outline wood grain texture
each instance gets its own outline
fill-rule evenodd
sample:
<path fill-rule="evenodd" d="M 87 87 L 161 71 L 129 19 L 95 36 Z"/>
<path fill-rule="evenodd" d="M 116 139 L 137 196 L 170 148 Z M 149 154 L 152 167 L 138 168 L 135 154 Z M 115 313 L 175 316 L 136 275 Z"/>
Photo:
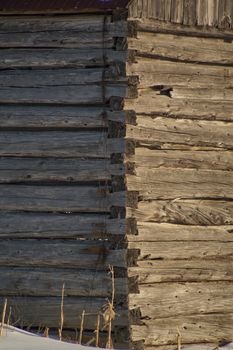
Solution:
<path fill-rule="evenodd" d="M 62 131 L 33 131 L 4 131 L 0 132 L 0 156 L 49 157 L 79 157 L 102 158 L 109 158 L 111 153 L 121 153 L 124 151 L 125 143 L 123 139 L 107 139 L 107 131 L 89 131 L 72 131 L 68 132 Z"/>
<path fill-rule="evenodd" d="M 153 149 L 187 149 L 191 146 L 204 147 L 209 147 L 218 149 L 233 150 L 233 124 L 220 121 L 207 121 L 185 120 L 180 119 L 175 121 L 171 118 L 167 118 L 157 117 L 156 119 L 139 115 L 137 117 L 137 126 L 133 126 L 131 125 L 127 126 L 127 137 L 137 140 L 141 146 L 146 146 Z"/>
<path fill-rule="evenodd" d="M 69 129 L 76 128 L 80 129 L 108 127 L 108 121 L 126 122 L 127 114 L 125 111 L 112 111 L 108 108 L 87 106 L 89 107 L 67 106 L 62 106 L 62 108 L 58 106 L 38 105 L 34 106 L 30 105 L 0 105 L 0 116 L 1 128 L 24 129 L 30 128 L 53 129 Z"/>
<path fill-rule="evenodd" d="M 125 192 L 118 192 L 110 194 L 106 186 L 58 186 L 52 185 L 48 186 L 0 185 L 0 210 L 11 211 L 17 211 L 54 212 L 105 212 L 110 210 L 110 207 L 114 205 L 119 206 L 125 206 Z"/>
<path fill-rule="evenodd" d="M 12 267 L 10 268 L 0 267 L 2 278 L 0 289 L 0 295 L 4 297 L 5 295 L 18 296 L 19 294 L 22 296 L 55 296 L 60 297 L 63 283 L 65 283 L 65 291 L 66 297 L 72 296 L 89 297 L 110 297 L 112 288 L 111 283 L 111 276 L 104 271 L 68 269 L 40 268 L 27 268 Z M 124 278 L 115 278 L 115 290 L 117 295 L 127 295 L 128 289 Z"/>
<path fill-rule="evenodd" d="M 86 159 L 72 158 L 68 159 L 40 158 L 26 158 L 0 157 L 0 183 L 9 183 L 32 182 L 39 181 L 37 182 L 61 181 L 65 181 L 69 183 L 80 181 L 82 182 L 101 181 L 110 181 L 112 175 L 124 175 L 125 171 L 123 164 L 111 164 L 109 159 Z"/>
<path fill-rule="evenodd" d="M 140 221 L 159 222 L 163 222 L 186 225 L 201 225 L 205 226 L 212 225 L 233 225 L 233 203 L 231 200 L 227 201 L 221 200 L 209 200 L 193 199 L 189 200 L 175 199 L 177 200 L 163 201 L 142 201 L 138 203 L 138 209 L 127 209 L 128 215 L 136 218 Z"/>
<path fill-rule="evenodd" d="M 145 285 L 140 287 L 140 294 L 133 295 L 133 302 L 129 302 L 131 307 L 140 307 L 142 314 L 142 318 L 146 316 L 153 320 L 161 318 L 165 318 L 196 315 L 205 314 L 222 313 L 224 309 L 224 314 L 232 313 L 232 282 L 224 282 L 193 283 L 170 283 L 156 284 L 149 286 Z"/>
<path fill-rule="evenodd" d="M 150 285 L 155 283 L 174 282 L 196 282 L 219 281 L 233 281 L 233 262 L 228 259 L 223 260 L 221 259 L 202 259 L 184 260 L 180 259 L 178 260 L 149 260 L 139 261 L 138 266 L 129 268 L 129 276 L 133 277 L 137 276 L 138 282 L 143 285 L 145 284 Z"/>
<path fill-rule="evenodd" d="M 0 232 L 0 239 L 11 239 L 16 238 L 23 239 L 30 238 L 69 239 L 81 237 L 88 239 L 96 239 L 106 237 L 111 238 L 111 236 L 125 235 L 127 229 L 125 220 L 121 219 L 110 219 L 108 214 L 81 214 L 37 213 L 17 213 L 0 212 L 0 219 L 1 223 Z"/>
<path fill-rule="evenodd" d="M 155 319 L 147 322 L 147 325 L 132 325 L 132 335 L 135 341 L 143 339 L 145 340 L 145 345 L 150 346 L 155 346 L 155 350 L 158 346 L 168 344 L 177 346 L 177 326 L 181 334 L 182 340 L 182 344 L 189 346 L 195 349 L 195 345 L 191 346 L 190 344 L 194 344 L 201 349 L 207 349 L 207 345 L 202 347 L 199 343 L 214 343 L 218 343 L 220 339 L 232 339 L 232 329 L 233 313 L 225 313 L 224 315 L 220 313 L 216 313 L 214 314 L 197 314 L 189 316 L 180 316 Z M 212 349 L 214 348 L 214 344 L 213 344 Z"/>
<path fill-rule="evenodd" d="M 111 244 L 105 241 L 97 240 L 90 241 L 86 240 L 72 240 L 68 241 L 58 240 L 17 240 L 1 241 L 0 247 L 1 253 L 0 262 L 1 266 L 34 267 L 78 268 L 85 269 L 106 269 L 110 265 L 121 267 L 126 267 L 126 250 L 122 249 L 111 249 Z"/>
<path fill-rule="evenodd" d="M 90 49 L 84 48 L 80 49 L 66 48 L 35 48 L 37 49 L 29 48 L 13 48 L 1 50 L 0 63 L 0 69 L 13 68 L 54 68 L 67 68 L 72 67 L 77 68 L 94 67 L 98 66 L 103 67 L 105 63 L 113 65 L 117 62 L 125 62 L 127 55 L 127 51 L 116 51 L 112 49 L 106 49 L 105 52 L 105 60 L 104 60 L 102 48 L 94 49 Z"/>
<path fill-rule="evenodd" d="M 26 326 L 43 328 L 46 326 L 50 328 L 58 328 L 60 323 L 60 307 L 61 297 L 8 297 L 8 306 L 12 306 L 12 318 L 17 326 Z M 106 303 L 106 298 L 101 298 L 69 297 L 65 297 L 64 308 L 64 328 L 78 329 L 80 326 L 81 316 L 84 309 L 85 309 L 86 313 L 91 315 L 86 316 L 85 321 L 85 330 L 95 330 L 96 324 L 96 316 Z M 119 307 L 116 310 L 119 315 L 114 322 L 113 325 L 117 325 L 127 326 L 127 311 Z M 5 299 L 1 297 L 0 301 L 2 306 Z M 103 324 L 101 319 L 101 328 Z"/>
<path fill-rule="evenodd" d="M 132 191 L 134 190 L 139 191 L 143 199 L 170 199 L 187 198 L 185 199 L 200 198 L 219 199 L 226 198 L 231 199 L 233 195 L 232 187 L 233 179 L 232 173 L 228 171 L 214 170 L 178 169 L 167 168 L 151 169 L 148 170 L 143 167 L 137 167 L 136 174 L 138 175 L 128 175 L 127 177 L 128 189 Z"/>
<path fill-rule="evenodd" d="M 220 150 L 216 151 L 212 150 L 209 152 L 207 148 L 206 151 L 190 150 L 155 150 L 144 147 L 137 147 L 135 150 L 135 156 L 130 159 L 143 167 L 148 168 L 152 167 L 157 168 L 163 167 L 172 168 L 209 169 L 215 170 L 233 170 L 233 155 L 232 151 L 228 151 Z"/>

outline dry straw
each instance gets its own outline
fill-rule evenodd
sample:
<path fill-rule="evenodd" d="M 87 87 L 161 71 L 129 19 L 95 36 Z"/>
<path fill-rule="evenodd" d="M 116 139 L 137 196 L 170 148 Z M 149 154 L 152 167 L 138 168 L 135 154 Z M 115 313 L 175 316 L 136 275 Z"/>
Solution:
<path fill-rule="evenodd" d="M 2 313 L 2 317 L 0 331 L 0 335 L 1 337 L 3 333 L 4 323 L 5 325 L 5 320 L 7 305 L 7 299 L 5 299 Z"/>
<path fill-rule="evenodd" d="M 84 327 L 85 310 L 83 310 L 81 318 L 80 330 L 79 339 L 79 344 L 82 344 L 83 331 Z"/>
<path fill-rule="evenodd" d="M 61 342 L 62 339 L 62 334 L 64 322 L 64 295 L 65 289 L 65 285 L 63 282 L 61 297 L 60 315 L 60 328 L 58 332 L 59 332 L 59 338 Z"/>

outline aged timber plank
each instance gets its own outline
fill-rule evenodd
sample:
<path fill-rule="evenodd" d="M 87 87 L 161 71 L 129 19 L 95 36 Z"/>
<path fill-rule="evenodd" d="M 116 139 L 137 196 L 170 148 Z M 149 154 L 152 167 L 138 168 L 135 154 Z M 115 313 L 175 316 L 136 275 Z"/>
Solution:
<path fill-rule="evenodd" d="M 197 88 L 203 88 L 205 87 L 218 89 L 229 88 L 233 85 L 233 68 L 229 67 L 209 65 L 203 65 L 192 63 L 188 63 L 180 62 L 180 63 L 161 60 L 141 57 L 137 57 L 136 63 L 127 65 L 127 73 L 130 75 L 140 75 L 140 83 L 139 87 L 142 88 L 152 87 L 158 85 L 168 85 L 172 87 Z"/>
<path fill-rule="evenodd" d="M 191 260 L 151 260 L 139 261 L 137 267 L 132 267 L 128 269 L 130 278 L 136 276 L 139 284 L 149 284 L 169 282 L 189 282 L 222 281 L 233 281 L 233 262 L 228 259 L 216 259 L 212 260 L 204 259 L 193 259 Z"/>
<path fill-rule="evenodd" d="M 132 336 L 135 341 L 143 339 L 145 340 L 145 345 L 152 346 L 156 346 L 170 344 L 176 344 L 177 348 L 177 327 L 181 334 L 183 345 L 187 344 L 187 346 L 194 343 L 200 349 L 207 350 L 207 345 L 202 347 L 199 343 L 218 343 L 220 339 L 232 339 L 232 331 L 233 313 L 224 313 L 219 312 L 214 314 L 197 314 L 189 316 L 180 316 L 164 318 L 158 318 L 151 320 L 145 322 L 145 325 L 132 325 Z M 212 349 L 215 348 L 213 344 Z M 153 348 L 157 350 L 157 347 Z"/>
<path fill-rule="evenodd" d="M 8 297 L 8 306 L 12 308 L 12 320 L 16 326 L 27 326 L 44 328 L 46 326 L 50 328 L 58 328 L 60 323 L 60 309 L 61 297 Z M 97 315 L 103 308 L 106 303 L 106 298 L 65 297 L 64 302 L 64 328 L 78 329 L 80 326 L 81 316 L 84 309 L 89 315 L 85 317 L 85 329 L 94 330 L 96 329 L 96 319 Z M 118 324 L 119 325 L 127 326 L 128 322 L 127 315 L 127 311 L 119 307 L 116 310 L 118 316 L 116 318 L 114 322 L 114 326 Z M 2 305 L 4 301 L 4 298 L 0 298 L 0 304 Z M 103 320 L 101 318 L 101 328 L 103 324 Z"/>
<path fill-rule="evenodd" d="M 232 303 L 233 296 L 232 295 L 232 288 L 233 290 L 232 282 L 227 282 L 219 281 L 221 282 L 177 283 L 166 283 L 149 285 L 140 285 L 140 294 L 132 294 L 130 303 L 130 307 L 140 307 L 142 313 L 142 317 L 148 317 L 153 319 L 183 316 L 204 314 L 217 313 L 222 313 L 226 314 L 231 313 L 233 308 Z"/>
<path fill-rule="evenodd" d="M 63 104 L 94 105 L 102 105 L 105 101 L 110 99 L 113 96 L 121 97 L 122 98 L 127 97 L 129 90 L 126 83 L 120 84 L 106 84 L 105 91 L 105 96 L 103 93 L 103 88 L 101 84 L 79 85 L 72 85 L 44 86 L 18 87 L 0 87 L 0 103 L 42 103 L 51 104 L 58 103 Z"/>
<path fill-rule="evenodd" d="M 110 238 L 113 235 L 125 235 L 127 229 L 125 220 L 121 219 L 110 219 L 108 214 L 97 214 L 85 213 L 79 214 L 39 213 L 0 212 L 0 219 L 1 223 L 0 230 L 0 239 L 25 238 L 45 238 L 56 239 L 54 238 L 67 239 L 81 237 L 96 239 L 106 237 Z"/>
<path fill-rule="evenodd" d="M 184 149 L 186 145 L 191 146 L 210 147 L 222 149 L 233 149 L 233 124 L 220 121 L 211 121 L 183 120 L 181 119 L 175 120 L 171 118 L 164 118 L 160 117 L 156 118 L 152 118 L 139 115 L 137 118 L 137 126 L 129 125 L 127 127 L 127 137 L 134 139 L 139 141 L 140 145 L 156 149 L 173 149 L 181 147 Z"/>
<path fill-rule="evenodd" d="M 104 212 L 109 211 L 110 207 L 114 205 L 119 206 L 125 206 L 125 192 L 117 192 L 110 195 L 106 186 L 68 186 L 38 186 L 0 185 L 0 210 L 8 211 L 33 211 L 38 212 L 42 211 L 59 212 Z"/>
<path fill-rule="evenodd" d="M 107 132 L 103 131 L 92 131 L 88 130 L 88 131 L 42 131 L 4 131 L 0 132 L 0 156 L 49 157 L 79 157 L 102 158 L 108 158 L 111 153 L 122 153 L 124 150 L 125 143 L 123 139 L 107 139 Z"/>
<path fill-rule="evenodd" d="M 233 225 L 233 201 L 215 200 L 186 200 L 176 199 L 178 200 L 164 201 L 140 201 L 138 204 L 138 209 L 127 209 L 128 215 L 136 218 L 141 221 L 160 222 L 164 222 L 177 224 L 194 225 Z"/>
<path fill-rule="evenodd" d="M 35 240 L 37 239 L 20 240 L 14 239 L 16 240 L 8 240 L 1 241 L 0 250 L 1 254 L 0 259 L 0 266 L 35 267 L 77 268 L 86 269 L 104 269 L 111 265 L 118 267 L 126 267 L 127 253 L 125 249 L 111 249 L 111 243 L 99 240 L 72 240 L 68 241 L 60 240 Z"/>
<path fill-rule="evenodd" d="M 2 278 L 0 289 L 0 295 L 4 297 L 6 295 L 17 296 L 19 295 L 28 297 L 31 296 L 60 296 L 63 283 L 65 283 L 65 292 L 66 296 L 95 297 L 110 297 L 112 290 L 111 276 L 105 271 L 68 269 L 40 268 L 27 268 L 12 267 L 10 268 L 0 267 L 0 271 Z M 127 295 L 128 292 L 125 278 L 115 278 L 115 292 L 119 295 Z"/>
<path fill-rule="evenodd" d="M 156 116 L 162 115 L 171 117 L 176 118 L 201 119 L 218 120 L 233 121 L 233 104 L 232 100 L 216 100 L 188 98 L 187 99 L 181 98 L 171 98 L 167 96 L 159 95 L 158 91 L 154 91 L 152 88 L 147 90 L 141 90 L 137 99 L 131 100 L 127 100 L 125 104 L 125 108 L 135 110 L 138 114 Z"/>
<path fill-rule="evenodd" d="M 168 168 L 146 169 L 143 167 L 137 167 L 136 172 L 137 175 L 127 175 L 128 190 L 140 191 L 140 193 L 144 199 L 160 199 L 195 198 L 216 198 L 220 199 L 225 198 L 233 198 L 233 177 L 231 172 L 227 171 L 215 170 L 179 169 Z"/>
<path fill-rule="evenodd" d="M 149 260 L 172 259 L 192 259 L 196 258 L 201 259 L 225 259 L 232 260 L 233 256 L 232 252 L 233 246 L 233 242 L 222 242 L 221 239 L 218 241 L 184 241 L 162 241 L 151 243 L 153 242 L 129 242 L 129 249 L 140 249 L 140 255 L 138 260 Z"/>
<path fill-rule="evenodd" d="M 28 48 L 24 49 L 20 48 L 7 49 L 1 50 L 0 63 L 0 68 L 26 68 L 30 67 L 37 68 L 63 68 L 74 67 L 74 68 L 103 66 L 106 64 L 112 64 L 116 62 L 125 62 L 127 57 L 127 52 L 121 51 L 116 51 L 112 49 L 106 49 L 105 54 L 106 60 L 104 60 L 102 48 L 96 49 L 90 49 L 82 48 L 84 49 L 58 48 L 60 49 L 52 48 Z"/>
<path fill-rule="evenodd" d="M 232 57 L 233 47 L 230 43 L 218 38 L 213 38 L 189 37 L 167 34 L 138 32 L 137 38 L 129 38 L 129 48 L 136 50 L 139 56 L 164 59 L 169 61 L 186 62 L 193 62 L 217 64 L 223 64 L 231 66 L 233 65 L 233 61 Z"/>
<path fill-rule="evenodd" d="M 181 225 L 162 223 L 141 222 L 137 222 L 138 235 L 129 235 L 127 240 L 134 242 L 148 242 L 185 241 L 201 241 L 208 242 L 212 241 L 223 242 L 233 242 L 233 226 L 199 226 Z"/>
<path fill-rule="evenodd" d="M 30 105 L 24 106 L 12 104 L 14 105 L 0 105 L 0 118 L 1 128 L 20 128 L 24 129 L 29 128 L 40 128 L 44 129 L 61 128 L 67 129 L 76 128 L 80 129 L 108 127 L 108 121 L 111 120 L 122 122 L 126 122 L 127 114 L 125 111 L 116 111 L 114 112 L 107 108 L 103 111 L 103 107 L 96 107 L 90 106 L 86 107 L 70 106 L 64 106 L 60 107 L 51 105 L 50 106 L 36 105 L 34 106 Z"/>
<path fill-rule="evenodd" d="M 112 175 L 124 175 L 124 164 L 111 164 L 109 159 L 95 159 L 73 158 L 68 159 L 50 158 L 26 158 L 4 157 L 0 157 L 0 183 L 34 182 L 35 181 L 62 181 L 71 182 L 84 181 L 82 182 L 91 181 L 101 181 L 103 180 L 110 181 Z"/>
<path fill-rule="evenodd" d="M 202 169 L 225 170 L 233 170 L 233 155 L 232 151 L 226 151 L 222 150 L 218 151 L 209 150 L 204 151 L 192 150 L 188 151 L 182 150 L 152 150 L 145 147 L 136 147 L 135 151 L 135 155 L 131 160 L 135 162 L 146 168 L 150 168 L 153 163 L 153 168 L 167 167 L 168 168 L 185 168 Z"/>

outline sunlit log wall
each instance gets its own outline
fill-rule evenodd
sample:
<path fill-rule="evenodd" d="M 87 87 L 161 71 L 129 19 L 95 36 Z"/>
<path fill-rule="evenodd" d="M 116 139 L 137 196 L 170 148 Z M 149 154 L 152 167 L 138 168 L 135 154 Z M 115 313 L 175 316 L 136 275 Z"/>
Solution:
<path fill-rule="evenodd" d="M 137 29 L 136 37 L 129 39 L 129 50 L 131 50 L 132 62 L 126 67 L 129 75 L 139 75 L 138 98 L 126 103 L 126 108 L 135 110 L 137 126 L 127 126 L 127 139 L 135 144 L 135 154 L 127 159 L 131 162 L 131 174 L 127 175 L 127 190 L 134 191 L 138 197 L 138 204 L 133 210 L 129 208 L 126 215 L 133 220 L 136 219 L 137 236 L 128 236 L 130 248 L 139 249 L 137 266 L 129 268 L 129 275 L 138 278 L 138 293 L 130 294 L 133 348 L 158 349 L 177 349 L 177 336 L 180 331 L 182 345 L 207 343 L 213 348 L 223 340 L 233 340 L 233 34 L 230 30 L 232 12 L 225 12 L 232 8 L 232 1 L 134 1 L 130 10 L 132 22 Z M 213 24 L 204 18 L 203 8 L 208 4 L 218 3 L 218 18 L 227 15 L 229 25 L 227 31 L 216 29 L 191 26 L 191 24 Z M 171 16 L 175 16 L 168 4 L 176 4 L 176 14 L 180 8 L 186 4 L 193 5 L 196 12 L 187 20 L 187 11 L 193 7 L 183 8 L 181 17 L 173 20 Z M 170 22 L 190 24 L 190 26 L 178 25 Z M 167 10 L 170 11 L 167 18 L 164 16 Z M 162 22 L 158 20 L 168 19 L 170 22 Z"/>

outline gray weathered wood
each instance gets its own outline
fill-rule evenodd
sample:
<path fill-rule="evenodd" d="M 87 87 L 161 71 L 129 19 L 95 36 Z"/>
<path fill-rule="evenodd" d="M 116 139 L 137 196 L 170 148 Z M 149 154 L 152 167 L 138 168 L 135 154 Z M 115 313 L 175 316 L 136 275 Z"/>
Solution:
<path fill-rule="evenodd" d="M 46 327 L 53 328 L 58 328 L 60 325 L 60 317 L 61 297 L 8 297 L 8 306 L 12 308 L 12 320 L 16 326 L 23 326 L 38 327 L 42 328 Z M 97 315 L 102 309 L 105 304 L 106 306 L 106 298 L 101 298 L 69 297 L 65 297 L 64 302 L 64 328 L 80 329 L 81 316 L 84 309 L 89 315 L 85 317 L 85 330 L 96 330 L 96 321 Z M 117 314 L 119 314 L 113 324 L 113 326 L 118 325 L 127 326 L 127 311 L 119 307 L 117 309 Z M 2 306 L 5 299 L 1 297 L 0 301 Z M 103 324 L 103 319 L 101 319 L 101 328 Z"/>
<path fill-rule="evenodd" d="M 233 124 L 220 121 L 207 121 L 185 120 L 180 119 L 175 121 L 171 118 L 165 118 L 159 117 L 154 119 L 152 118 L 139 115 L 137 118 L 137 126 L 128 125 L 127 130 L 127 137 L 134 139 L 139 141 L 140 145 L 150 147 L 156 149 L 156 148 L 167 149 L 184 149 L 190 146 L 210 147 L 220 149 L 233 149 Z"/>
<path fill-rule="evenodd" d="M 51 104 L 58 103 L 62 104 L 93 105 L 103 104 L 112 97 L 115 96 L 123 98 L 129 96 L 129 88 L 127 88 L 127 84 L 121 83 L 123 84 L 105 84 L 105 93 L 103 93 L 103 87 L 101 84 L 81 85 L 73 85 L 57 86 L 53 85 L 49 86 L 25 87 L 19 88 L 21 87 L 0 87 L 0 103 L 42 103 Z"/>
<path fill-rule="evenodd" d="M 232 303 L 233 296 L 232 295 L 232 288 L 233 290 L 232 282 L 224 282 L 193 283 L 170 283 L 156 284 L 149 286 L 145 285 L 140 287 L 140 294 L 136 294 L 132 295 L 130 304 L 131 307 L 136 306 L 141 307 L 142 317 L 151 317 L 154 321 L 154 319 L 193 315 L 220 313 L 224 310 L 224 314 L 231 313 L 233 308 Z"/>
<path fill-rule="evenodd" d="M 207 345 L 202 347 L 199 343 L 203 342 L 204 343 L 209 342 L 218 343 L 220 339 L 232 339 L 232 329 L 233 313 L 223 313 L 219 312 L 214 314 L 197 314 L 189 316 L 179 316 L 164 318 L 156 318 L 151 321 L 147 321 L 145 325 L 132 325 L 132 336 L 135 341 L 145 339 L 145 345 L 152 346 L 156 346 L 155 349 L 160 345 L 164 345 L 168 343 L 173 344 L 177 347 L 177 328 L 179 329 L 182 339 L 182 345 L 194 349 L 196 348 L 191 345 L 192 343 L 197 344 L 196 350 L 197 349 L 207 350 Z M 209 349 L 209 350 L 214 348 L 214 344 Z M 167 345 L 166 348 L 170 348 Z"/>
<path fill-rule="evenodd" d="M 136 171 L 137 175 L 128 175 L 127 177 L 128 189 L 132 191 L 140 191 L 140 193 L 144 199 L 154 199 L 203 198 L 221 199 L 226 198 L 231 199 L 233 196 L 233 177 L 231 172 L 227 171 L 215 170 L 177 169 L 168 168 L 150 169 L 149 170 L 139 166 Z"/>
<path fill-rule="evenodd" d="M 1 223 L 0 230 L 0 239 L 25 238 L 46 238 L 55 239 L 53 238 L 67 239 L 81 237 L 96 239 L 106 237 L 110 239 L 112 235 L 125 235 L 126 231 L 126 223 L 124 219 L 110 219 L 108 214 L 76 214 L 34 213 L 16 213 L 0 212 L 0 219 Z"/>
<path fill-rule="evenodd" d="M 109 159 L 93 159 L 75 158 L 71 159 L 37 158 L 24 158 L 4 157 L 0 157 L 0 183 L 34 182 L 35 181 L 62 181 L 71 182 L 84 181 L 82 182 L 91 181 L 104 181 L 102 180 L 110 181 L 112 175 L 123 175 L 125 172 L 123 164 L 111 164 Z"/>
<path fill-rule="evenodd" d="M 103 56 L 103 48 L 95 49 L 90 49 L 82 48 L 84 49 L 48 48 L 42 48 L 32 49 L 28 48 L 24 49 L 17 48 L 13 49 L 1 50 L 0 63 L 0 68 L 26 68 L 30 67 L 37 68 L 66 68 L 73 67 L 77 68 L 84 67 L 89 67 L 104 66 L 105 63 L 114 65 L 117 62 L 125 62 L 127 55 L 127 51 L 116 51 L 112 49 L 105 49 L 105 56 Z"/>
<path fill-rule="evenodd" d="M 79 129 L 108 127 L 108 120 L 123 122 L 122 123 L 126 122 L 127 115 L 125 111 L 117 111 L 113 112 L 108 108 L 87 106 L 89 107 L 67 106 L 47 106 L 39 105 L 35 106 L 29 105 L 25 106 L 17 105 L 0 105 L 0 118 L 1 128 L 19 128 L 23 129 L 28 128 L 41 128 L 45 129 L 60 128 L 79 128 Z"/>
<path fill-rule="evenodd" d="M 172 168 L 185 168 L 202 169 L 225 170 L 233 170 L 233 155 L 232 151 L 215 151 L 211 150 L 210 152 L 206 151 L 191 150 L 187 151 L 183 150 L 153 150 L 143 147 L 137 147 L 135 150 L 135 155 L 132 160 L 144 167 L 149 169 L 152 165 L 154 169 L 155 168 L 163 167 Z"/>
<path fill-rule="evenodd" d="M 54 185 L 46 186 L 0 185 L 0 210 L 21 211 L 29 211 L 44 212 L 48 211 L 53 212 L 104 212 L 109 211 L 111 206 L 125 206 L 125 192 L 118 192 L 110 194 L 107 186 L 100 185 L 98 186 L 64 186 Z"/>
<path fill-rule="evenodd" d="M 170 201 L 142 201 L 138 203 L 138 209 L 127 209 L 129 216 L 135 216 L 139 221 L 161 222 L 165 222 L 178 224 L 193 225 L 233 225 L 233 201 L 215 200 L 203 200 L 197 199 L 185 200 L 177 199 Z"/>
<path fill-rule="evenodd" d="M 47 132 L 39 131 L 4 131 L 0 132 L 0 156 L 49 157 L 79 157 L 102 158 L 108 158 L 111 153 L 121 153 L 124 151 L 125 143 L 123 139 L 107 139 L 107 132 L 103 131 L 91 131 L 72 131 L 68 132 L 62 131 L 45 131 Z"/>
<path fill-rule="evenodd" d="M 76 268 L 87 269 L 104 269 L 111 265 L 119 267 L 125 267 L 127 263 L 126 260 L 126 250 L 122 249 L 113 250 L 109 242 L 98 240 L 72 240 L 68 241 L 60 240 L 18 240 L 8 240 L 1 241 L 0 250 L 1 254 L 0 261 L 1 266 L 36 267 Z"/>
<path fill-rule="evenodd" d="M 215 281 L 233 281 L 233 262 L 226 258 L 227 259 L 218 259 L 212 260 L 204 259 L 182 260 L 149 260 L 139 261 L 137 267 L 132 267 L 128 269 L 130 277 L 138 276 L 138 282 L 141 284 L 148 284 L 168 282 L 192 282 Z"/>
<path fill-rule="evenodd" d="M 112 288 L 111 277 L 106 271 L 67 269 L 41 268 L 21 268 L 15 267 L 7 268 L 1 267 L 0 270 L 1 276 L 0 295 L 4 297 L 5 295 L 18 296 L 19 294 L 22 296 L 56 296 L 60 297 L 63 283 L 65 283 L 65 292 L 66 296 L 107 297 L 111 297 Z M 115 291 L 117 295 L 127 295 L 128 292 L 125 278 L 115 278 Z"/>

